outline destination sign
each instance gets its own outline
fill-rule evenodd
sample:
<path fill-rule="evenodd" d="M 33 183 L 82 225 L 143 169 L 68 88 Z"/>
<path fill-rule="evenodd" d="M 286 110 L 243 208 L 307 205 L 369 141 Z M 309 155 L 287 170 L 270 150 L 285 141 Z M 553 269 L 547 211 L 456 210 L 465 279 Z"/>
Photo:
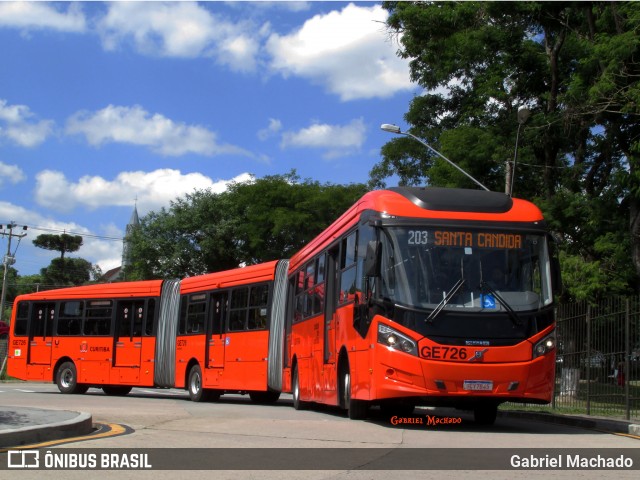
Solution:
<path fill-rule="evenodd" d="M 446 230 L 412 230 L 408 232 L 408 245 L 430 245 L 452 247 L 490 248 L 503 249 L 519 249 L 523 248 L 524 236 L 520 234 L 489 232 Z"/>

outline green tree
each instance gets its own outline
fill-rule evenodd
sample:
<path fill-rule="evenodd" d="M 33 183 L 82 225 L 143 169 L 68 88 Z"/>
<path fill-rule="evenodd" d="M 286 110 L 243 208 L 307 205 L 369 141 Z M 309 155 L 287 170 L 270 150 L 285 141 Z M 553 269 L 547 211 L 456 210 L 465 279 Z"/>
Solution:
<path fill-rule="evenodd" d="M 64 233 L 59 235 L 49 234 L 41 234 L 33 240 L 33 244 L 37 247 L 48 250 L 61 252 L 60 258 L 64 259 L 66 252 L 75 252 L 79 250 L 83 243 L 83 239 L 82 236 L 75 236 Z"/>
<path fill-rule="evenodd" d="M 56 258 L 51 261 L 49 266 L 41 269 L 40 274 L 45 288 L 65 286 L 73 286 L 82 285 L 90 281 L 92 277 L 93 268 L 91 263 L 84 259 L 80 258 L 70 258 L 66 259 L 60 258 Z"/>
<path fill-rule="evenodd" d="M 34 275 L 17 276 L 16 281 L 16 296 L 19 295 L 37 292 L 40 290 L 43 283 L 42 277 L 38 274 L 32 274 Z"/>
<path fill-rule="evenodd" d="M 517 109 L 525 105 L 533 114 L 520 131 L 514 193 L 538 203 L 562 240 L 563 264 L 591 275 L 588 282 L 581 282 L 579 274 L 565 283 L 571 296 L 578 297 L 627 292 L 638 285 L 640 270 L 640 175 L 637 168 L 640 133 L 638 104 L 640 64 L 636 62 L 640 40 L 640 4 L 631 2 L 387 2 L 389 31 L 398 36 L 402 45 L 399 55 L 410 60 L 411 78 L 425 89 L 425 94 L 414 98 L 405 117 L 413 134 L 425 139 L 493 190 L 504 190 L 505 166 L 512 160 L 518 130 Z M 474 187 L 465 177 L 427 152 L 418 143 L 408 138 L 395 138 L 382 147 L 383 160 L 371 170 L 371 184 L 381 186 L 389 175 L 398 175 L 402 183 Z"/>
<path fill-rule="evenodd" d="M 249 264 L 289 257 L 334 220 L 366 191 L 365 185 L 338 186 L 299 179 L 295 172 L 285 175 L 269 176 L 246 183 L 232 184 L 224 193 L 214 193 L 208 190 L 198 191 L 175 200 L 168 209 L 150 213 L 141 219 L 139 228 L 132 232 L 131 239 L 132 262 L 125 273 L 127 279 L 176 278 L 238 267 L 242 264 Z"/>

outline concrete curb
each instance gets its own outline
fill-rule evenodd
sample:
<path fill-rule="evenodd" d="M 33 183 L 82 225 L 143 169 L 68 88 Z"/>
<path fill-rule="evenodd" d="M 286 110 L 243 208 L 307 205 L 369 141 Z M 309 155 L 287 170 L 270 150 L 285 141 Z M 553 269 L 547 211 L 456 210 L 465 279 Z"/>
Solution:
<path fill-rule="evenodd" d="M 0 431 L 0 447 L 4 448 L 44 442 L 52 440 L 57 440 L 86 435 L 93 431 L 92 414 L 85 412 L 59 411 L 38 409 L 23 407 L 8 407 L 2 412 L 2 416 L 20 417 L 21 421 L 15 422 L 16 428 L 5 428 Z"/>
<path fill-rule="evenodd" d="M 630 421 L 599 417 L 594 417 L 578 415 L 567 415 L 537 412 L 513 411 L 498 412 L 500 416 L 508 416 L 514 418 L 528 419 L 538 421 L 564 425 L 616 433 L 635 435 L 640 435 L 640 425 L 634 423 Z"/>

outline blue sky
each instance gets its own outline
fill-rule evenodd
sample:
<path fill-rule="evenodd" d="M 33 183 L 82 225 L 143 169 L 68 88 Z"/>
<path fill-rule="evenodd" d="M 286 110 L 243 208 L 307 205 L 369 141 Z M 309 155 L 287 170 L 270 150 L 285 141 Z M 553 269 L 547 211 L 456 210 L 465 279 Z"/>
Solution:
<path fill-rule="evenodd" d="M 287 173 L 295 168 L 301 177 L 331 183 L 365 182 L 390 134 L 378 130 L 381 123 L 401 123 L 410 101 L 420 90 L 410 82 L 408 63 L 397 57 L 398 42 L 385 31 L 386 12 L 375 2 L 170 2 L 74 2 L 0 2 L 0 222 L 30 226 L 16 253 L 16 268 L 21 275 L 36 273 L 58 254 L 35 248 L 31 242 L 39 234 L 69 232 L 86 236 L 84 246 L 75 254 L 107 270 L 120 264 L 123 234 L 136 200 L 140 215 L 168 206 L 171 200 L 198 189 L 223 190 L 229 181 Z M 0 240 L 0 253 L 5 254 L 8 239 Z"/>

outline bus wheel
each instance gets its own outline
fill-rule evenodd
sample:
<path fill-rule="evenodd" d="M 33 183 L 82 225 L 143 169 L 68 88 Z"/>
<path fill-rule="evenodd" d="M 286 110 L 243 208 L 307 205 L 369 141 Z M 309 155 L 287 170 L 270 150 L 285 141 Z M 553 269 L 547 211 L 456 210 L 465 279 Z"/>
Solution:
<path fill-rule="evenodd" d="M 56 373 L 56 383 L 60 392 L 66 394 L 83 394 L 88 390 L 88 386 L 77 383 L 77 371 L 73 362 L 63 362 L 58 369 Z"/>
<path fill-rule="evenodd" d="M 280 392 L 270 391 L 264 392 L 250 392 L 249 395 L 251 399 L 254 403 L 265 404 L 271 404 L 276 403 L 280 396 Z"/>
<path fill-rule="evenodd" d="M 103 386 L 102 389 L 105 394 L 109 396 L 124 396 L 128 394 L 132 389 L 132 387 L 124 386 Z"/>
<path fill-rule="evenodd" d="M 495 403 L 479 403 L 474 408 L 474 419 L 477 424 L 482 425 L 493 425 L 497 417 L 498 405 Z"/>
<path fill-rule="evenodd" d="M 362 400 L 352 399 L 351 394 L 350 373 L 347 368 L 343 376 L 344 398 L 344 405 L 346 406 L 349 418 L 353 420 L 357 420 L 366 418 L 369 410 L 369 402 Z"/>
<path fill-rule="evenodd" d="M 292 381 L 292 387 L 293 405 L 295 410 L 301 410 L 306 408 L 306 403 L 300 399 L 300 386 L 298 370 L 297 365 L 293 368 Z"/>
<path fill-rule="evenodd" d="M 203 380 L 202 373 L 201 369 L 199 365 L 194 365 L 191 369 L 189 374 L 188 385 L 188 391 L 190 399 L 195 402 L 207 401 L 209 397 L 209 392 L 203 388 Z"/>

